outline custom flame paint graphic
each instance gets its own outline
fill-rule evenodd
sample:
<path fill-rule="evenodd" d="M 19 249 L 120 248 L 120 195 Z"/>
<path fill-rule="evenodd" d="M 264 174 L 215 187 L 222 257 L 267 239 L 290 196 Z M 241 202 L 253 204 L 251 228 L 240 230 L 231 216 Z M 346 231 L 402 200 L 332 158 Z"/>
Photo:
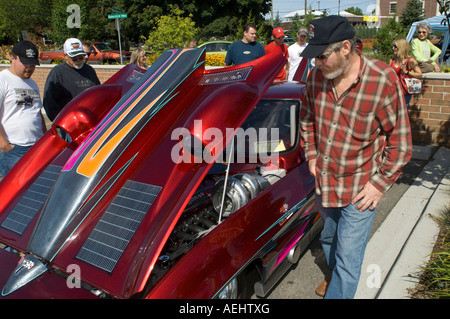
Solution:
<path fill-rule="evenodd" d="M 170 51 L 172 55 L 167 60 L 142 86 L 139 90 L 138 90 L 108 119 L 94 132 L 93 136 L 87 139 L 79 150 L 73 154 L 66 165 L 63 170 L 71 170 L 81 155 L 85 155 L 78 165 L 77 172 L 88 177 L 93 177 L 107 158 L 116 150 L 118 146 L 143 117 L 148 115 L 149 111 L 157 112 L 157 110 L 151 110 L 154 106 L 162 103 L 161 99 L 167 91 L 163 91 L 154 101 L 147 105 L 135 116 L 129 120 L 128 124 L 123 124 L 129 114 L 139 106 L 139 103 L 167 72 L 167 71 L 177 60 L 180 56 L 189 50 L 185 49 L 178 53 L 174 50 Z M 123 128 L 116 132 L 116 130 L 121 126 Z M 86 154 L 87 148 L 91 149 Z"/>
<path fill-rule="evenodd" d="M 88 177 L 93 177 L 98 171 L 104 162 L 117 148 L 126 136 L 149 111 L 154 106 L 157 101 L 155 101 L 143 109 L 143 110 L 118 132 L 114 136 L 110 136 L 118 126 L 119 126 L 130 111 L 124 112 L 99 139 L 90 149 L 81 161 L 77 169 L 77 173 L 81 174 Z M 131 107 L 132 109 L 137 102 L 136 100 Z M 157 99 L 158 99 L 163 95 L 161 94 Z M 145 94 L 150 88 L 143 93 Z M 66 170 L 65 166 L 62 170 Z M 80 156 L 78 153 L 76 156 Z"/>

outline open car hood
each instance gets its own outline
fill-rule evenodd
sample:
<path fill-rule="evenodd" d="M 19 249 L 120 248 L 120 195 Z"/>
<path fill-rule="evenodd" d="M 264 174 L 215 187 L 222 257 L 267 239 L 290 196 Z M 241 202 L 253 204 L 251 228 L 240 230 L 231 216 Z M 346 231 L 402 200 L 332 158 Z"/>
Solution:
<path fill-rule="evenodd" d="M 15 292 L 23 295 L 28 286 L 35 288 L 38 278 L 56 277 L 54 272 L 70 274 L 71 266 L 76 265 L 84 282 L 119 298 L 128 298 L 143 290 L 155 263 L 167 239 L 197 186 L 213 164 L 214 160 L 204 161 L 196 157 L 193 148 L 185 147 L 188 140 L 201 147 L 203 155 L 213 159 L 219 156 L 215 148 L 228 143 L 232 137 L 226 134 L 226 129 L 239 127 L 268 88 L 286 60 L 280 50 L 243 65 L 206 71 L 204 67 L 204 51 L 199 49 L 176 49 L 166 51 L 146 73 L 132 65 L 125 67 L 103 85 L 89 89 L 69 103 L 55 120 L 51 128 L 5 177 L 0 184 L 0 242 L 20 252 L 23 256 L 16 268 L 7 272 L 4 266 L 0 275 L 3 296 L 14 296 Z M 216 128 L 222 132 L 222 138 L 210 137 L 204 132 L 208 128 Z M 182 138 L 175 133 L 181 128 L 190 133 Z M 181 156 L 188 156 L 193 160 L 176 163 Z"/>

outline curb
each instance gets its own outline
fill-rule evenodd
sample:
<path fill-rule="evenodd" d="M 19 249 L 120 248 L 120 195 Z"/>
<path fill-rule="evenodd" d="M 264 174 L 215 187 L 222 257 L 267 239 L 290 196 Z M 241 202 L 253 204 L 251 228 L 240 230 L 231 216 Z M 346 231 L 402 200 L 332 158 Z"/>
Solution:
<path fill-rule="evenodd" d="M 432 160 L 425 166 L 414 182 L 408 189 L 370 240 L 367 246 L 360 279 L 355 299 L 394 299 L 409 298 L 407 289 L 414 286 L 417 282 L 417 275 L 421 268 L 427 261 L 435 243 L 439 228 L 437 224 L 430 216 L 436 214 L 449 202 L 450 182 L 450 150 L 442 146 L 434 155 Z"/>

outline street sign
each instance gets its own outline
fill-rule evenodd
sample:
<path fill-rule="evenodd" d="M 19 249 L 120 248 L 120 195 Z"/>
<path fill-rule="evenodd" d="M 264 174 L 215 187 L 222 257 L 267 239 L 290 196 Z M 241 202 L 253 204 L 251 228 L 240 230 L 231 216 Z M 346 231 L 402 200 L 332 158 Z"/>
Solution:
<path fill-rule="evenodd" d="M 109 14 L 108 17 L 108 19 L 115 20 L 115 25 L 118 32 L 119 45 L 120 55 L 120 60 L 121 64 L 123 63 L 122 50 L 121 44 L 120 27 L 120 20 L 118 19 L 127 18 L 127 13 L 121 13 L 120 9 L 113 8 L 113 14 Z"/>
<path fill-rule="evenodd" d="M 127 13 L 120 13 L 118 14 L 110 14 L 108 15 L 108 19 L 114 19 L 127 18 Z"/>

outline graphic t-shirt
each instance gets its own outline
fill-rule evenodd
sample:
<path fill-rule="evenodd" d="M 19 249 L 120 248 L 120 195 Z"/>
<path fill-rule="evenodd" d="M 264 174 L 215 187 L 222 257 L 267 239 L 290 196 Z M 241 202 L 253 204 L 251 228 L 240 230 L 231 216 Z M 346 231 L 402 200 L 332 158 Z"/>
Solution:
<path fill-rule="evenodd" d="M 30 79 L 23 79 L 11 73 L 8 69 L 0 72 L 0 120 L 4 133 L 10 144 L 22 146 L 31 146 L 43 135 L 41 111 L 42 105 L 38 86 L 34 80 Z"/>

